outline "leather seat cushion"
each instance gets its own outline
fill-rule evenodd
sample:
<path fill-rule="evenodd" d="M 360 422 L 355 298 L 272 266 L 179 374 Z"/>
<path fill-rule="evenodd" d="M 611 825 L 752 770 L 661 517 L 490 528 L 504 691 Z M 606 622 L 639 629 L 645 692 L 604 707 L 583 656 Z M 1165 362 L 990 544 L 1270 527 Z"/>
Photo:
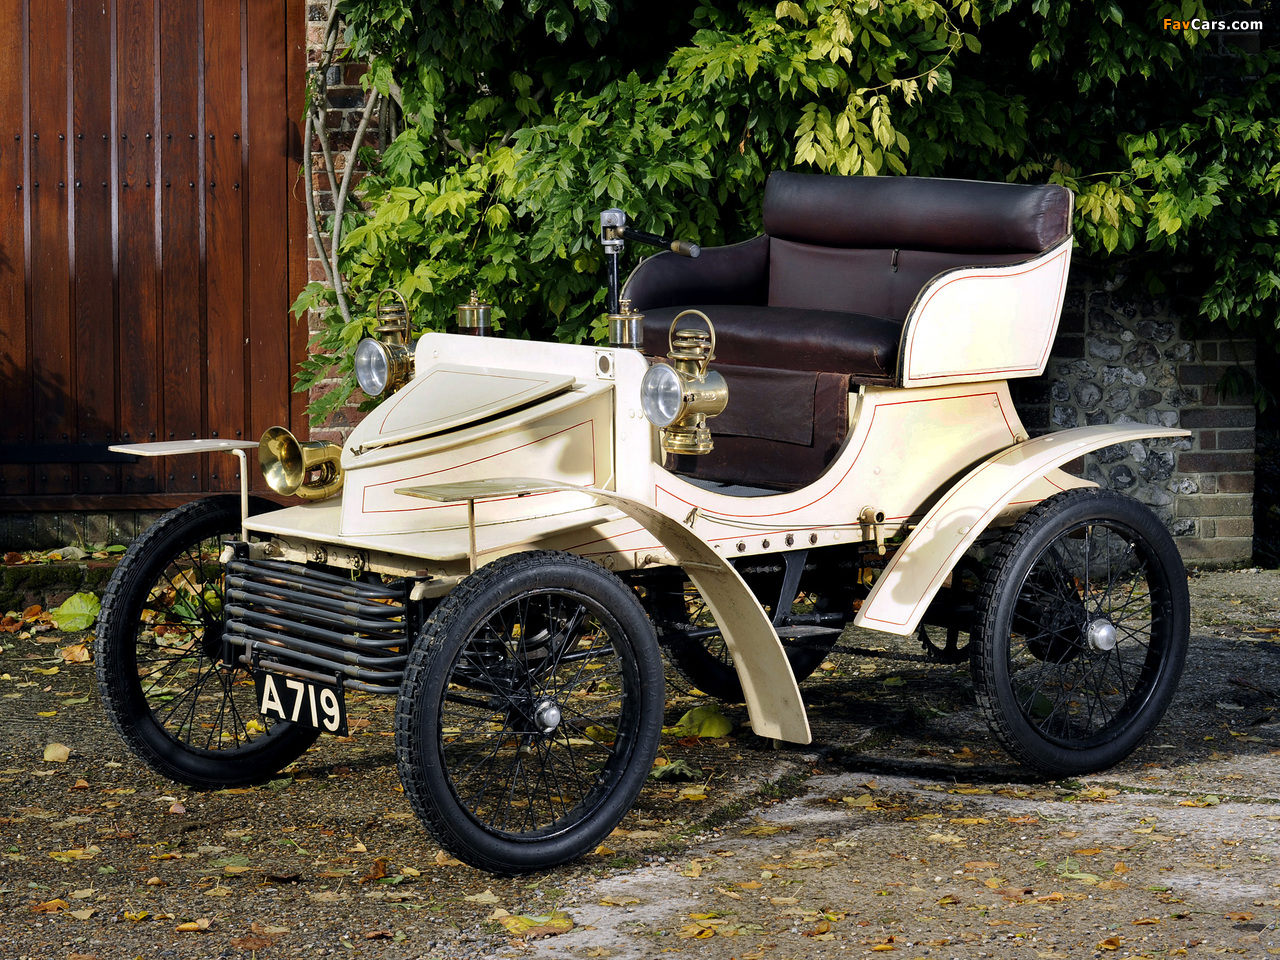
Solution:
<path fill-rule="evenodd" d="M 902 321 L 854 313 L 787 307 L 709 304 L 692 306 L 708 315 L 715 327 L 717 361 L 727 364 L 800 371 L 829 372 L 851 376 L 856 382 L 883 384 L 893 383 Z M 644 350 L 648 355 L 661 358 L 667 356 L 670 325 L 677 314 L 690 306 L 653 309 L 646 313 L 644 324 Z M 695 317 L 685 321 L 702 327 Z"/>

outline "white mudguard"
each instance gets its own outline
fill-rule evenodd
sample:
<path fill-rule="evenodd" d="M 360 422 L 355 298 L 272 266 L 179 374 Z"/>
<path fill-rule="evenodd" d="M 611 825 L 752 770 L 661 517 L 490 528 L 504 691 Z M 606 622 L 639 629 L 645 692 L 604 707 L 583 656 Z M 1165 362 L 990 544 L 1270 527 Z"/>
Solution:
<path fill-rule="evenodd" d="M 396 493 L 444 502 L 473 500 L 498 496 L 516 496 L 566 490 L 585 493 L 627 514 L 654 535 L 682 568 L 706 600 L 723 635 L 740 678 L 753 730 L 758 735 L 798 743 L 810 743 L 812 738 L 800 692 L 780 640 L 764 610 L 736 570 L 695 532 L 653 507 L 611 491 L 531 478 L 511 478 L 397 488 Z"/>
<path fill-rule="evenodd" d="M 961 556 L 1016 495 L 1052 469 L 1083 454 L 1105 446 L 1147 438 L 1170 438 L 1190 436 L 1189 431 L 1134 423 L 1105 425 L 1070 429 L 1032 439 L 1007 448 L 984 461 L 948 490 L 904 541 L 875 584 L 854 621 L 856 626 L 902 635 L 913 634 L 933 598 Z"/>

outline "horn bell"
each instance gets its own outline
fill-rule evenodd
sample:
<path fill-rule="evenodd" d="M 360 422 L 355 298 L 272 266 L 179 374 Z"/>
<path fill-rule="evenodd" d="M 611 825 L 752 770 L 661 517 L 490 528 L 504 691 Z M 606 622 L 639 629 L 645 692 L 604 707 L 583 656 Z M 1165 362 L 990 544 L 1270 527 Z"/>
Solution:
<path fill-rule="evenodd" d="M 272 490 L 283 495 L 296 495 L 309 500 L 319 500 L 335 495 L 343 486 L 343 472 L 339 462 L 343 448 L 335 444 L 323 441 L 298 441 L 289 430 L 281 426 L 273 426 L 264 432 L 259 442 L 258 457 L 264 478 Z"/>

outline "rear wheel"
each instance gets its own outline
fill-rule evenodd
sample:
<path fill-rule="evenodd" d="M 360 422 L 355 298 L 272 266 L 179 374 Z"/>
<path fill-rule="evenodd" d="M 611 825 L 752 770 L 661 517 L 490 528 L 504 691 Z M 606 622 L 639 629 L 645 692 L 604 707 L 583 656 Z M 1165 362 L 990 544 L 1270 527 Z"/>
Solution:
<path fill-rule="evenodd" d="M 189 503 L 164 515 L 130 546 L 116 570 L 103 597 L 95 651 L 99 688 L 108 715 L 130 749 L 152 770 L 168 778 L 198 788 L 217 788 L 263 782 L 303 754 L 319 733 L 315 730 L 275 721 L 259 714 L 252 677 L 241 665 L 223 661 L 223 568 L 219 558 L 224 540 L 239 535 L 241 521 L 239 497 L 212 497 Z M 254 498 L 251 512 L 272 508 L 271 502 Z"/>
<path fill-rule="evenodd" d="M 744 693 L 732 656 L 711 612 L 696 587 L 689 581 L 672 581 L 666 588 L 656 587 L 650 606 L 669 661 L 678 673 L 692 686 L 707 695 L 726 703 L 743 703 Z M 796 681 L 801 683 L 822 664 L 839 638 L 839 629 L 795 638 L 783 638 L 782 643 Z M 836 591 L 818 585 L 814 572 L 806 571 L 791 610 L 792 616 L 808 616 L 834 612 Z M 773 570 L 759 571 L 746 570 L 742 575 L 771 618 L 782 586 L 782 572 Z"/>
<path fill-rule="evenodd" d="M 1077 489 L 1052 497 L 1031 510 L 1012 528 L 999 547 L 978 599 L 972 668 L 978 699 L 995 736 L 1017 759 L 1056 777 L 1104 770 L 1130 755 L 1161 719 L 1173 694 L 1185 659 L 1189 628 L 1189 602 L 1184 568 L 1170 534 L 1159 519 L 1137 502 L 1109 490 Z"/>
<path fill-rule="evenodd" d="M 397 708 L 397 759 L 407 798 L 438 842 L 461 860 L 494 873 L 520 873 L 551 867 L 590 852 L 622 819 L 645 783 L 659 743 L 664 705 L 663 671 L 653 629 L 633 591 L 603 567 L 570 554 L 533 551 L 501 559 L 477 571 L 444 599 L 430 617 L 412 651 Z"/>

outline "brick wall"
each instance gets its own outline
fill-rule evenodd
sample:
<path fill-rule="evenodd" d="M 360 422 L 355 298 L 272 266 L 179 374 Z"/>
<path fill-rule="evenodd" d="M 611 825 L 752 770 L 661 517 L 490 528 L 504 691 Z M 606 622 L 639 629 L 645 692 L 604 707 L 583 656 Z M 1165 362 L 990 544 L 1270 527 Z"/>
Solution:
<path fill-rule="evenodd" d="M 340 178 L 345 168 L 343 155 L 353 144 L 365 102 L 361 80 L 367 68 L 365 64 L 343 64 L 331 66 L 327 72 L 327 102 L 326 125 L 335 166 L 335 177 Z M 310 439 L 341 443 L 363 416 L 357 409 L 360 396 L 358 390 L 356 399 L 350 400 L 323 423 L 312 424 L 310 431 Z M 322 222 L 333 213 L 337 183 L 330 184 L 326 175 L 320 137 L 315 135 L 311 144 L 313 173 L 312 178 L 318 217 Z M 313 68 L 320 62 L 323 48 L 326 13 L 324 4 L 311 4 L 308 8 L 308 65 Z M 322 254 L 313 236 L 308 243 L 308 280 L 323 282 L 325 277 L 321 259 Z M 309 392 L 309 400 L 313 401 L 337 388 L 339 380 L 331 378 L 314 385 Z M 364 139 L 365 145 L 375 148 L 382 146 L 379 124 L 370 124 Z M 308 319 L 310 333 L 314 336 L 320 330 L 318 315 L 313 311 Z M 353 185 L 359 182 L 362 174 L 359 169 L 353 175 Z"/>
<path fill-rule="evenodd" d="M 1220 396 L 1218 385 L 1226 371 L 1237 365 L 1252 373 L 1256 356 L 1254 342 L 1235 339 L 1227 329 L 1202 331 L 1196 339 L 1187 339 L 1190 325 L 1169 301 L 1147 297 L 1127 287 L 1116 289 L 1076 268 L 1073 273 L 1059 331 L 1045 376 L 1012 385 L 1020 412 L 1033 434 L 1083 425 L 1134 422 L 1180 427 L 1191 431 L 1191 438 L 1143 441 L 1102 448 L 1068 468 L 1105 487 L 1124 491 L 1150 506 L 1168 524 L 1185 560 L 1207 566 L 1249 563 L 1252 555 L 1255 413 L 1251 396 Z"/>

